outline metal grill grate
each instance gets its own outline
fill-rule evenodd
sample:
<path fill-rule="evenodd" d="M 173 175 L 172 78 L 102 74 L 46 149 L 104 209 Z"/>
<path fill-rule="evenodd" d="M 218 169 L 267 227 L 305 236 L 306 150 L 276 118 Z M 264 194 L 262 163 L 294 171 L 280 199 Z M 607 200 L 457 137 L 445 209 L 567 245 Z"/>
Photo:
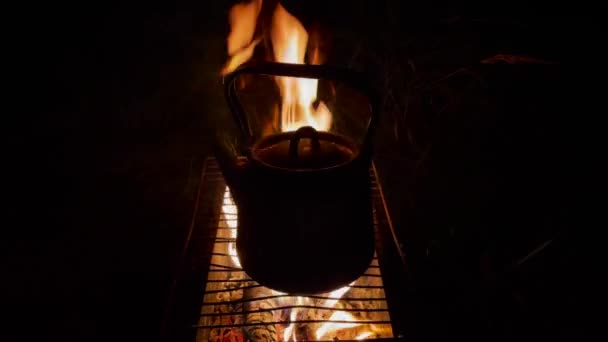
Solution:
<path fill-rule="evenodd" d="M 217 164 L 212 158 L 205 163 L 195 217 L 186 245 L 184 257 L 189 260 L 190 274 L 198 273 L 207 278 L 201 280 L 205 285 L 199 301 L 197 322 L 190 326 L 195 329 L 196 341 L 230 341 L 263 340 L 267 341 L 342 340 L 393 338 L 395 333 L 391 319 L 379 260 L 376 254 L 365 274 L 348 286 L 328 293 L 311 296 L 292 296 L 263 287 L 248 277 L 241 268 L 236 254 L 237 210 Z M 374 222 L 377 235 L 382 225 L 390 224 L 388 217 L 374 207 Z M 376 204 L 383 199 L 376 180 L 375 173 L 372 168 L 372 193 Z"/>

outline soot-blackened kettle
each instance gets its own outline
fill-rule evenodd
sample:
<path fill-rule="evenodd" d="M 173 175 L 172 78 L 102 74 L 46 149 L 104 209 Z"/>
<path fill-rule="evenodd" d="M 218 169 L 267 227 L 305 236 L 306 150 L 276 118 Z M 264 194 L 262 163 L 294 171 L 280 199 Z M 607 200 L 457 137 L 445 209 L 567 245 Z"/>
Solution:
<path fill-rule="evenodd" d="M 268 63 L 239 69 L 225 78 L 225 90 L 228 103 L 245 141 L 239 158 L 230 158 L 220 152 L 217 157 L 238 209 L 237 250 L 241 264 L 246 273 L 260 284 L 279 291 L 299 295 L 327 292 L 349 284 L 363 274 L 369 266 L 374 254 L 374 235 L 370 187 L 371 135 L 378 119 L 377 100 L 365 79 L 353 71 L 322 66 Z M 366 135 L 360 144 L 338 134 L 316 130 L 308 125 L 293 131 L 273 134 L 254 140 L 246 115 L 237 97 L 235 81 L 241 74 L 254 74 L 339 80 L 368 96 L 371 112 Z"/>

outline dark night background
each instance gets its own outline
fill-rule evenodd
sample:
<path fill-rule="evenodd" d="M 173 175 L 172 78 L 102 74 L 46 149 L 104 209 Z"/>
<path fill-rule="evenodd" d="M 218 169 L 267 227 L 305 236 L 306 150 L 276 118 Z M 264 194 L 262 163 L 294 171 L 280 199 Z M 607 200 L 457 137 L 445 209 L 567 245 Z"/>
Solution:
<path fill-rule="evenodd" d="M 574 3 L 543 5 L 498 2 L 480 7 L 386 0 L 382 1 L 284 1 L 285 6 L 308 25 L 318 24 L 332 41 L 327 46 L 333 63 L 373 73 L 384 96 L 384 116 L 377 145 L 377 162 L 400 238 L 408 254 L 417 299 L 410 304 L 415 317 L 413 339 L 548 340 L 558 337 L 580 340 L 585 333 L 585 299 L 583 295 L 586 262 L 577 237 L 581 224 L 575 215 L 585 162 L 581 152 L 583 119 L 591 107 L 594 52 L 600 33 L 597 9 Z M 6 12 L 13 18 L 9 55 L 17 61 L 6 66 L 18 79 L 11 87 L 18 92 L 16 113 L 4 113 L 8 152 L 4 190 L 8 205 L 2 232 L 8 275 L 3 276 L 4 312 L 10 319 L 7 341 L 40 338 L 65 341 L 98 340 L 157 341 L 173 273 L 191 216 L 203 160 L 210 154 L 216 128 L 227 115 L 218 71 L 225 59 L 228 1 L 193 1 L 176 4 L 171 2 L 46 4 Z M 520 54 L 560 64 L 483 64 L 479 62 L 498 54 Z M 534 257 L 521 261 L 531 250 L 551 241 Z"/>

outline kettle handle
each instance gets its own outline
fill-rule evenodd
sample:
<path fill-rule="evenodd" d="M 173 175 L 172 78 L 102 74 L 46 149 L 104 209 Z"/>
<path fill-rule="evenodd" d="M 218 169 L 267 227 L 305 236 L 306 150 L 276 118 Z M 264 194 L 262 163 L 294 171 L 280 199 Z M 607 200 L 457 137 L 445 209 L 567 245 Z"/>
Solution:
<path fill-rule="evenodd" d="M 318 154 L 321 149 L 318 132 L 314 128 L 310 126 L 304 126 L 297 129 L 291 138 L 289 144 L 289 158 L 293 161 L 298 159 L 298 155 L 299 145 L 302 138 L 308 138 L 311 140 L 312 150 L 314 154 Z"/>
<path fill-rule="evenodd" d="M 324 65 L 312 65 L 267 62 L 250 66 L 242 67 L 225 76 L 223 80 L 226 100 L 237 124 L 238 124 L 247 146 L 251 146 L 253 142 L 253 134 L 246 114 L 237 96 L 236 82 L 237 78 L 243 74 L 252 74 L 276 76 L 282 76 L 334 80 L 340 81 L 361 92 L 368 98 L 370 106 L 371 115 L 367 125 L 367 132 L 364 138 L 361 151 L 366 154 L 371 152 L 371 138 L 378 123 L 380 105 L 379 98 L 377 94 L 366 77 L 361 73 L 353 70 Z"/>

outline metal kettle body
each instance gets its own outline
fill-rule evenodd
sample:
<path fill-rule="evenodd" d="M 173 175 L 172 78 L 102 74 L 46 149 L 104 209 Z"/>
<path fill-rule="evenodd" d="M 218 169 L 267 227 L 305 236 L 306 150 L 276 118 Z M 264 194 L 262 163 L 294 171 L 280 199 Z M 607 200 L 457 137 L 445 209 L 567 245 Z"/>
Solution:
<path fill-rule="evenodd" d="M 374 237 L 369 169 L 371 161 L 371 154 L 368 145 L 356 146 L 341 137 L 325 132 L 317 132 L 310 127 L 303 127 L 294 132 L 281 133 L 250 144 L 239 161 L 230 163 L 224 158 L 218 158 L 238 208 L 237 251 L 242 267 L 248 275 L 262 285 L 282 292 L 301 295 L 327 292 L 349 284 L 363 274 L 370 264 L 374 253 Z M 325 70 L 316 66 L 287 66 L 274 63 L 251 69 L 246 72 L 303 77 L 316 76 Z M 310 167 L 299 167 L 292 163 L 303 139 L 310 140 L 312 145 L 325 151 L 319 153 L 320 166 Z M 246 117 L 233 97 L 235 75 L 226 84 L 227 97 L 232 109 L 240 123 L 246 122 Z M 276 151 L 279 156 L 288 155 L 287 165 L 281 165 L 275 160 L 283 160 L 265 151 Z M 337 145 L 336 151 L 348 150 L 349 153 L 326 153 Z M 281 154 L 280 148 L 285 146 L 286 152 Z"/>

